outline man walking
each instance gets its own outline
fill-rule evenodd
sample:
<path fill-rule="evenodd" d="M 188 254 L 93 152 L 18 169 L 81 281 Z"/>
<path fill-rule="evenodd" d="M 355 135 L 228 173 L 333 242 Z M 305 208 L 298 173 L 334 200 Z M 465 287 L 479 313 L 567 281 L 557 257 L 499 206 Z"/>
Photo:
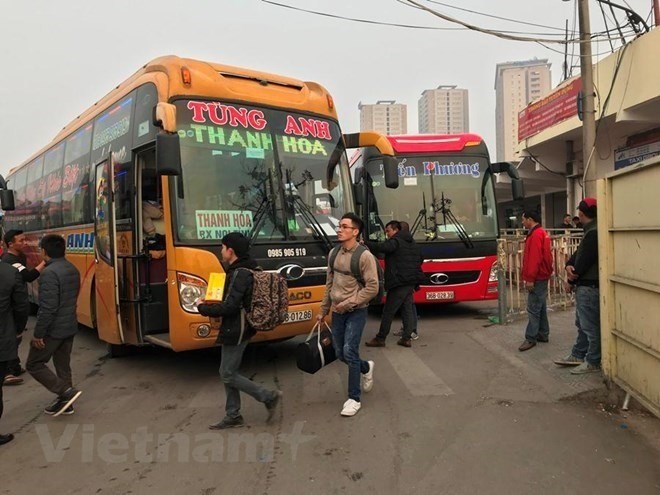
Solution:
<path fill-rule="evenodd" d="M 58 235 L 50 234 L 43 237 L 40 244 L 45 267 L 39 280 L 39 306 L 36 324 L 26 365 L 27 370 L 34 379 L 58 397 L 43 412 L 54 416 L 74 414 L 74 410 L 72 405 L 80 396 L 82 392 L 73 387 L 70 363 L 74 338 L 78 330 L 77 313 L 77 298 L 80 287 L 80 275 L 75 266 L 65 259 L 65 239 Z M 52 358 L 56 374 L 46 365 Z"/>
<path fill-rule="evenodd" d="M 338 358 L 348 366 L 348 399 L 342 407 L 341 416 L 353 417 L 361 408 L 361 391 L 369 392 L 373 386 L 374 362 L 361 360 L 359 352 L 360 343 L 366 321 L 368 304 L 378 293 L 378 275 L 376 261 L 373 255 L 358 243 L 357 239 L 363 227 L 361 219 L 352 212 L 342 215 L 337 234 L 341 246 L 334 248 L 336 255 L 331 252 L 329 259 L 333 260 L 328 266 L 325 293 L 317 320 L 322 322 L 332 309 L 332 325 L 333 343 Z M 359 253 L 359 270 L 361 281 L 356 279 L 351 269 L 352 258 L 355 252 Z"/>
<path fill-rule="evenodd" d="M 570 372 L 575 375 L 600 371 L 601 355 L 600 323 L 599 277 L 598 256 L 597 211 L 596 198 L 588 197 L 579 203 L 578 210 L 579 221 L 584 225 L 584 236 L 576 251 L 570 258 L 566 265 L 568 285 L 575 287 L 577 338 L 571 352 L 567 357 L 553 361 L 558 365 L 569 366 L 577 366 Z"/>
<path fill-rule="evenodd" d="M 397 344 L 404 347 L 411 347 L 412 334 L 416 327 L 416 319 L 414 315 L 413 300 L 414 288 L 423 280 L 423 274 L 421 270 L 421 255 L 418 247 L 409 231 L 402 231 L 399 221 L 391 221 L 386 224 L 385 229 L 387 240 L 381 243 L 366 242 L 366 244 L 373 253 L 385 253 L 385 287 L 387 294 L 385 305 L 383 309 L 379 331 L 373 339 L 364 344 L 370 347 L 383 347 L 390 330 L 394 316 L 400 308 L 403 322 L 403 333 Z"/>
<path fill-rule="evenodd" d="M 536 346 L 537 342 L 549 342 L 549 325 L 547 313 L 547 301 L 548 281 L 553 272 L 553 261 L 551 249 L 551 239 L 540 223 L 540 214 L 535 211 L 525 211 L 522 216 L 522 224 L 528 231 L 525 243 L 522 268 L 522 279 L 528 294 L 527 302 L 528 322 L 526 329 L 524 342 L 518 347 L 520 352 L 526 351 Z"/>
<path fill-rule="evenodd" d="M 38 278 L 45 265 L 43 261 L 33 269 L 27 269 L 27 258 L 24 251 L 25 245 L 25 236 L 22 230 L 9 230 L 5 233 L 4 240 L 7 251 L 3 253 L 1 261 L 11 265 L 19 271 L 24 284 L 32 282 Z M 8 363 L 8 370 L 3 383 L 5 385 L 18 385 L 23 383 L 23 379 L 19 377 L 26 371 L 21 365 L 20 359 L 17 354 L 17 357 Z M 20 345 L 23 336 L 19 336 L 18 345 Z M 22 334 L 25 329 L 21 329 Z"/>
<path fill-rule="evenodd" d="M 233 232 L 222 237 L 221 259 L 227 266 L 223 301 L 218 303 L 199 303 L 198 308 L 201 315 L 211 317 L 223 317 L 217 341 L 222 346 L 221 355 L 220 375 L 225 387 L 226 395 L 225 417 L 219 422 L 208 426 L 213 430 L 241 427 L 246 425 L 240 411 L 241 403 L 240 392 L 246 393 L 265 405 L 267 412 L 267 422 L 271 421 L 281 400 L 282 393 L 278 390 L 269 390 L 257 384 L 239 373 L 244 351 L 250 339 L 257 333 L 247 322 L 243 310 L 249 305 L 252 297 L 253 277 L 251 270 L 258 269 L 257 262 L 249 255 L 249 240 L 241 233 Z"/>
<path fill-rule="evenodd" d="M 29 307 L 27 290 L 18 270 L 5 262 L 0 262 L 0 381 L 7 375 L 8 363 L 15 359 L 17 355 L 17 341 L 28 320 Z M 9 442 L 14 438 L 12 434 L 0 434 L 0 446 Z M 2 388 L 0 385 L 0 419 L 3 412 L 3 395 Z"/>

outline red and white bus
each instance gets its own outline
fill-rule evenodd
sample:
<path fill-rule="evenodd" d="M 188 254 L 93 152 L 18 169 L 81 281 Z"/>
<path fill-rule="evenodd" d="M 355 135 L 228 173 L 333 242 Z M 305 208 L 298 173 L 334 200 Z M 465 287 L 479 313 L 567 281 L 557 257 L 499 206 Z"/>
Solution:
<path fill-rule="evenodd" d="M 398 161 L 398 188 L 386 187 L 384 157 L 373 147 L 359 149 L 351 158 L 351 173 L 355 186 L 358 211 L 365 223 L 365 236 L 371 240 L 380 241 L 385 239 L 384 227 L 390 220 L 407 221 L 414 238 L 420 246 L 424 258 L 423 269 L 427 279 L 414 296 L 415 303 L 440 303 L 497 299 L 497 239 L 499 234 L 494 182 L 494 174 L 506 172 L 511 178 L 514 199 L 522 199 L 522 184 L 514 167 L 509 162 L 491 163 L 486 145 L 480 136 L 473 134 L 439 135 L 414 135 L 388 136 Z"/>

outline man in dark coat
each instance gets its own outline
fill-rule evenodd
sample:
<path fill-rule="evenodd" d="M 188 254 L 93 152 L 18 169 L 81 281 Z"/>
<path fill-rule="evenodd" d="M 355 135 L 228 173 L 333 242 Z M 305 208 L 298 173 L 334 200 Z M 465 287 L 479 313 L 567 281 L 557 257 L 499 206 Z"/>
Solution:
<path fill-rule="evenodd" d="M 567 290 L 575 289 L 577 338 L 570 354 L 564 358 L 553 361 L 558 365 L 567 366 L 574 366 L 570 373 L 575 374 L 596 373 L 601 371 L 600 301 L 599 288 L 598 233 L 597 228 L 597 199 L 592 197 L 586 197 L 579 203 L 578 212 L 581 221 L 584 225 L 584 235 L 577 249 L 566 263 Z"/>
<path fill-rule="evenodd" d="M 241 403 L 240 392 L 246 393 L 264 404 L 268 413 L 267 422 L 271 421 L 279 404 L 282 393 L 278 390 L 269 390 L 257 384 L 239 373 L 244 351 L 250 339 L 256 332 L 247 322 L 243 311 L 251 301 L 253 281 L 252 270 L 258 269 L 257 263 L 249 256 L 249 239 L 236 231 L 223 236 L 221 256 L 226 268 L 226 276 L 223 301 L 218 303 L 202 302 L 197 306 L 201 315 L 211 317 L 222 317 L 217 343 L 222 344 L 220 374 L 226 390 L 226 416 L 219 422 L 208 427 L 213 430 L 240 427 L 244 426 L 244 420 L 240 412 Z"/>
<path fill-rule="evenodd" d="M 80 283 L 80 276 L 77 268 L 64 257 L 66 246 L 65 239 L 55 233 L 43 237 L 40 244 L 43 258 L 47 262 L 39 280 L 39 307 L 36 324 L 26 365 L 27 370 L 33 378 L 58 397 L 50 405 L 44 409 L 44 413 L 55 416 L 73 414 L 73 403 L 82 393 L 73 387 L 70 363 L 73 341 L 78 329 L 76 309 Z M 47 364 L 52 358 L 56 373 L 53 373 Z"/>
<path fill-rule="evenodd" d="M 414 289 L 423 279 L 423 273 L 421 269 L 421 262 L 422 258 L 418 247 L 409 231 L 402 231 L 400 221 L 391 221 L 384 227 L 388 239 L 381 243 L 366 241 L 367 247 L 375 254 L 381 253 L 385 255 L 385 287 L 387 294 L 378 334 L 371 340 L 364 344 L 370 347 L 383 347 L 391 326 L 395 313 L 401 308 L 403 324 L 403 334 L 396 344 L 406 347 L 411 347 L 411 334 L 416 328 L 413 305 L 413 295 Z"/>
<path fill-rule="evenodd" d="M 27 268 L 27 258 L 24 250 L 25 246 L 25 236 L 22 230 L 17 230 L 13 229 L 6 232 L 3 239 L 7 250 L 3 253 L 1 261 L 11 265 L 19 271 L 24 284 L 30 283 L 37 279 L 45 266 L 45 261 L 33 268 Z M 8 370 L 3 383 L 5 385 L 18 385 L 23 383 L 23 379 L 19 377 L 26 371 L 21 365 L 20 359 L 17 357 L 8 364 Z M 18 344 L 20 345 L 22 339 L 19 337 Z"/>
<path fill-rule="evenodd" d="M 18 270 L 7 263 L 0 262 L 0 380 L 4 379 L 8 369 L 8 364 L 17 357 L 17 341 L 28 320 L 29 308 L 27 290 Z M 0 435 L 0 445 L 10 442 L 14 438 L 12 434 Z M 0 419 L 3 412 L 3 405 L 2 386 L 0 386 Z"/>

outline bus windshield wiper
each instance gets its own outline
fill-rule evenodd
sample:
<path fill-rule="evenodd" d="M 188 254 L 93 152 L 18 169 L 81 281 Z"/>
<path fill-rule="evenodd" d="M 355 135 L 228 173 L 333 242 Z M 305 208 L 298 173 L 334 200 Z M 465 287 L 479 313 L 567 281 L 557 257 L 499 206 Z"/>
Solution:
<path fill-rule="evenodd" d="M 287 169 L 286 174 L 288 194 L 291 202 L 294 208 L 294 214 L 297 212 L 316 233 L 318 238 L 322 239 L 329 253 L 332 250 L 333 246 L 332 242 L 323 228 L 320 222 L 318 221 L 309 207 L 300 197 L 297 193 L 296 189 L 297 185 L 292 182 L 291 175 L 291 171 Z M 310 173 L 309 178 L 305 177 L 305 182 L 308 180 L 312 180 Z"/>
<path fill-rule="evenodd" d="M 271 215 L 273 218 L 273 224 L 276 224 L 275 202 L 273 196 L 272 172 L 269 169 L 268 174 L 268 181 L 271 187 L 271 194 L 268 194 L 266 184 L 264 184 L 263 198 L 256 211 L 253 216 L 253 225 L 246 237 L 247 237 L 251 245 L 256 237 L 258 236 L 259 231 L 265 220 L 268 212 L 271 211 Z"/>
<path fill-rule="evenodd" d="M 413 223 L 413 225 L 411 228 L 411 234 L 413 237 L 421 222 L 423 218 L 424 221 L 424 229 L 428 234 L 428 221 L 427 223 L 428 218 L 426 216 L 427 210 L 425 196 L 425 194 L 422 190 L 422 195 L 423 203 L 422 208 L 419 212 L 417 217 Z"/>
<path fill-rule="evenodd" d="M 446 227 L 447 223 L 447 219 L 456 229 L 456 232 L 460 240 L 469 248 L 473 248 L 474 245 L 466 230 L 451 211 L 450 207 L 451 199 L 445 198 L 444 191 L 441 194 L 441 199 L 433 201 L 434 216 L 439 211 L 443 216 L 443 222 Z"/>

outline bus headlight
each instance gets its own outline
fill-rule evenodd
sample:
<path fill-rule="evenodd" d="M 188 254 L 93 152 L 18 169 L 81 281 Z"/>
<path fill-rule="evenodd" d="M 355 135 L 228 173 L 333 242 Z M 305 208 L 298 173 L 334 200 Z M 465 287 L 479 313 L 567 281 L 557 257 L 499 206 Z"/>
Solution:
<path fill-rule="evenodd" d="M 177 273 L 177 278 L 180 303 L 185 311 L 193 313 L 198 313 L 197 306 L 198 301 L 205 296 L 207 288 L 207 283 L 202 279 L 192 275 L 181 273 Z"/>
<path fill-rule="evenodd" d="M 498 280 L 497 266 L 497 262 L 494 262 L 491 267 L 489 278 L 488 282 L 490 283 L 499 281 Z"/>

